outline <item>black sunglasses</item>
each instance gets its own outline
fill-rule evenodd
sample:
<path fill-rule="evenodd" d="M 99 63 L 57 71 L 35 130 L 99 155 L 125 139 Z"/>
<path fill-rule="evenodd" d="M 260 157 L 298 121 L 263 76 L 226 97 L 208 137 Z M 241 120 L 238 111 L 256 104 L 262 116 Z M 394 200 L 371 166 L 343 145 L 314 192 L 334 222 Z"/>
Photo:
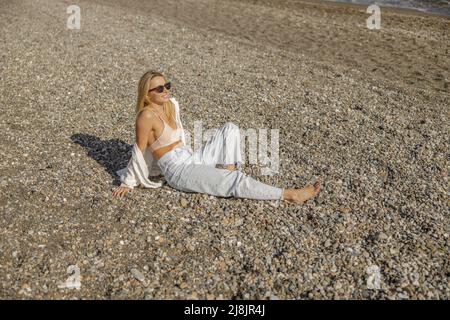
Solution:
<path fill-rule="evenodd" d="M 164 87 L 168 90 L 172 89 L 171 88 L 171 82 L 168 82 L 163 85 L 161 85 L 149 90 L 148 92 L 150 92 L 154 90 L 155 90 L 159 93 L 162 93 L 164 91 Z"/>

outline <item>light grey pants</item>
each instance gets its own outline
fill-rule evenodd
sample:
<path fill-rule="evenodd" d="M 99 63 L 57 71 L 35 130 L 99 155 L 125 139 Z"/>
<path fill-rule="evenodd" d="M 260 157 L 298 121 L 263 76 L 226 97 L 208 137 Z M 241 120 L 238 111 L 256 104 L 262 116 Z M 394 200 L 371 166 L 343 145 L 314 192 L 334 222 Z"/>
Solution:
<path fill-rule="evenodd" d="M 265 184 L 246 175 L 241 171 L 242 159 L 240 145 L 240 134 L 239 129 L 233 122 L 227 122 L 210 137 L 203 146 L 194 152 L 189 146 L 183 145 L 172 150 L 166 153 L 159 159 L 157 163 L 163 173 L 168 184 L 174 188 L 186 192 L 191 192 L 204 193 L 220 197 L 227 197 L 244 198 L 264 200 L 276 200 L 283 199 L 284 188 L 275 187 Z M 238 170 L 232 171 L 220 168 L 215 168 L 217 164 L 229 165 L 230 164 L 235 164 Z"/>

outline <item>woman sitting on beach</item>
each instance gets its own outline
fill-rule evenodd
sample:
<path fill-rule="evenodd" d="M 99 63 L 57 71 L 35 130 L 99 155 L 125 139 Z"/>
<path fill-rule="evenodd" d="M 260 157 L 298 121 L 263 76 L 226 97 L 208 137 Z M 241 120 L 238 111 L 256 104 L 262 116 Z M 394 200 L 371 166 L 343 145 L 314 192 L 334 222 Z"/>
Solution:
<path fill-rule="evenodd" d="M 153 71 L 148 71 L 141 77 L 138 87 L 138 94 L 136 124 L 136 142 L 134 146 L 132 158 L 127 167 L 117 172 L 120 176 L 121 185 L 113 190 L 113 196 L 119 197 L 124 195 L 140 184 L 150 188 L 159 187 L 163 184 L 148 181 L 148 175 L 162 173 L 170 186 L 181 191 L 205 193 L 219 197 L 230 197 L 267 200 L 284 200 L 294 203 L 302 203 L 316 195 L 320 189 L 319 182 L 300 189 L 289 189 L 271 186 L 263 183 L 245 175 L 240 169 L 242 164 L 239 129 L 233 122 L 227 122 L 208 139 L 204 146 L 195 151 L 185 144 L 185 139 L 178 103 L 170 94 L 171 85 L 163 74 Z M 216 168 L 220 164 L 224 168 Z"/>

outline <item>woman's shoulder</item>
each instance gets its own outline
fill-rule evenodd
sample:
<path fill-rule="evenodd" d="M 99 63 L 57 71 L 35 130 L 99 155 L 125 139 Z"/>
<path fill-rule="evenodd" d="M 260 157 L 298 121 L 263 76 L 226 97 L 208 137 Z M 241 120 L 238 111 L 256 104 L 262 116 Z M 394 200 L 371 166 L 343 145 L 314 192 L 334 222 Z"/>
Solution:
<path fill-rule="evenodd" d="M 177 107 L 179 106 L 178 102 L 175 97 L 172 96 L 168 99 L 171 100 L 173 104 Z"/>
<path fill-rule="evenodd" d="M 172 101 L 175 111 L 175 112 L 178 116 L 180 109 L 180 107 L 178 102 L 175 97 L 171 97 L 170 100 Z"/>
<path fill-rule="evenodd" d="M 136 124 L 139 125 L 150 125 L 150 127 L 152 123 L 157 116 L 156 113 L 150 108 L 146 107 L 142 109 L 141 109 L 136 116 Z"/>

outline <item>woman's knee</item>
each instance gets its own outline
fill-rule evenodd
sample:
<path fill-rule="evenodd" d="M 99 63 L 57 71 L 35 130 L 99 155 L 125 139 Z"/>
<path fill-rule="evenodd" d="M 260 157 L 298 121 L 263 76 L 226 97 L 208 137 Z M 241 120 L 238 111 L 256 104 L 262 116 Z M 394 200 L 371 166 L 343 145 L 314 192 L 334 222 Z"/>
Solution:
<path fill-rule="evenodd" d="M 236 124 L 230 121 L 231 122 L 226 122 L 223 126 L 224 129 L 227 130 L 238 130 L 239 128 Z"/>
<path fill-rule="evenodd" d="M 232 122 L 226 122 L 223 126 L 223 131 L 225 136 L 229 136 L 238 137 L 240 138 L 240 131 L 238 126 Z"/>

